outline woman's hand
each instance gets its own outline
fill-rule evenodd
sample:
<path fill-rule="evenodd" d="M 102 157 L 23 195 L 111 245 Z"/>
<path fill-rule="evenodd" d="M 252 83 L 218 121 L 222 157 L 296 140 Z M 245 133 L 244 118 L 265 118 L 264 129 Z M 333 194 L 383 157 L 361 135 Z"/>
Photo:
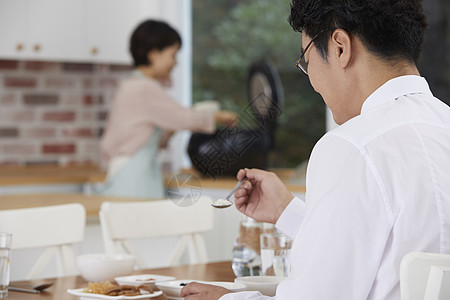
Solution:
<path fill-rule="evenodd" d="M 237 179 L 240 180 L 245 177 L 248 179 L 234 192 L 235 200 L 235 204 L 237 209 L 244 214 L 258 221 L 273 223 L 276 223 L 282 212 L 294 197 L 288 190 L 284 184 L 274 173 L 256 169 L 241 169 L 237 175 Z"/>
<path fill-rule="evenodd" d="M 199 299 L 206 300 L 216 300 L 228 293 L 233 292 L 222 287 L 207 284 L 203 284 L 195 282 L 192 282 L 187 285 L 181 290 L 181 297 L 187 300 Z"/>
<path fill-rule="evenodd" d="M 224 126 L 235 127 L 237 124 L 238 120 L 238 116 L 236 113 L 229 111 L 225 110 L 221 110 L 214 113 L 214 117 L 216 122 L 217 123 Z"/>

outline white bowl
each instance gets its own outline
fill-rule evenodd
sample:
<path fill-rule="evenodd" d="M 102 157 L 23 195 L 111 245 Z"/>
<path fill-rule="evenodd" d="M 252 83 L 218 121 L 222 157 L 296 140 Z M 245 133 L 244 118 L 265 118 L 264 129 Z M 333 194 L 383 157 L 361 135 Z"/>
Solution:
<path fill-rule="evenodd" d="M 129 275 L 132 271 L 134 266 L 135 260 L 134 256 L 127 254 L 108 254 L 98 253 L 96 254 L 85 254 L 77 257 L 77 266 L 83 278 L 87 281 L 99 281 L 112 280 L 116 277 L 122 275 Z"/>
<path fill-rule="evenodd" d="M 246 291 L 258 291 L 267 296 L 275 296 L 277 287 L 279 283 L 285 279 L 285 277 L 269 276 L 245 276 L 243 277 L 239 277 L 235 279 L 235 283 L 241 283 L 246 285 Z"/>
<path fill-rule="evenodd" d="M 208 284 L 219 286 L 223 287 L 232 291 L 238 292 L 239 291 L 245 291 L 245 285 L 238 283 L 228 282 L 206 281 L 190 280 L 187 279 L 183 280 L 178 280 L 161 282 L 157 282 L 155 285 L 168 297 L 176 298 L 177 297 L 181 297 L 180 293 L 183 287 L 189 283 L 194 281 L 199 283 Z"/>

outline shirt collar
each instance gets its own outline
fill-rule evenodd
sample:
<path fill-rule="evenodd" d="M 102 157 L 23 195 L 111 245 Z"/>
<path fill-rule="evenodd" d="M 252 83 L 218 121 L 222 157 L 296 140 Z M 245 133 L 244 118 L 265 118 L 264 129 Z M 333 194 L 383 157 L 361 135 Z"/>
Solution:
<path fill-rule="evenodd" d="M 388 101 L 395 100 L 402 96 L 410 94 L 419 93 L 423 93 L 433 95 L 426 80 L 422 77 L 414 75 L 407 75 L 395 78 L 388 81 L 372 93 L 365 101 L 362 106 L 361 113 L 362 113 Z"/>

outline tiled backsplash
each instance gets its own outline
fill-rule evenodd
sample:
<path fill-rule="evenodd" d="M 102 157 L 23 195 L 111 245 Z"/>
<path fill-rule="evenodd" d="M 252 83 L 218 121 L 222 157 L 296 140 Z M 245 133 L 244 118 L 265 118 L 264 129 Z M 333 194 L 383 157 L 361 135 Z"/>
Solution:
<path fill-rule="evenodd" d="M 51 163 L 60 164 L 89 162 L 100 164 L 99 147 L 98 143 L 100 135 L 103 129 L 109 106 L 120 79 L 129 74 L 131 69 L 127 66 L 67 63 L 0 60 L 0 165 L 11 164 L 32 164 Z"/>

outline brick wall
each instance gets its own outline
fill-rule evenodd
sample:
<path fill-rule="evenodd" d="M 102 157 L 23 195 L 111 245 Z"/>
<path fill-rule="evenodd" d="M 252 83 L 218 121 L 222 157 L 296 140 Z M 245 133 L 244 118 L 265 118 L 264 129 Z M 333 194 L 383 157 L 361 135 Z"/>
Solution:
<path fill-rule="evenodd" d="M 126 66 L 45 62 L 0 60 L 0 165 L 11 164 L 38 164 L 45 163 L 60 164 L 89 162 L 100 164 L 99 148 L 98 143 L 100 135 L 103 129 L 109 105 L 120 79 L 129 74 L 131 68 Z"/>

